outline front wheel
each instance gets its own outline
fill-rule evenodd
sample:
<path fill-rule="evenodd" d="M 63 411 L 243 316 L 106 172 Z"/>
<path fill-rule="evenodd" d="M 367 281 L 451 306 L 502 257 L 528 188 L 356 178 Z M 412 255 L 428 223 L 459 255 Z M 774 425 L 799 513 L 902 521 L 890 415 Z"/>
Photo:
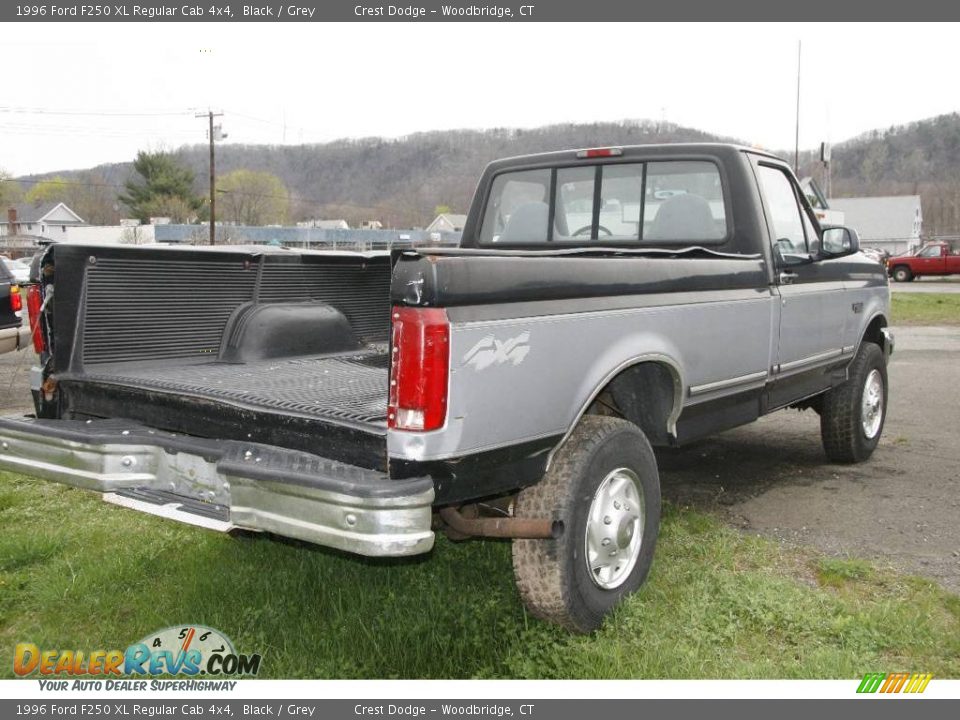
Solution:
<path fill-rule="evenodd" d="M 829 459 L 835 462 L 848 463 L 862 462 L 869 458 L 879 442 L 885 420 L 888 396 L 887 381 L 887 369 L 883 350 L 875 343 L 863 342 L 849 369 L 848 380 L 826 393 L 823 398 L 823 410 L 821 416 L 821 435 L 824 448 Z"/>
<path fill-rule="evenodd" d="M 597 629 L 609 611 L 643 583 L 651 567 L 659 526 L 661 499 L 655 455 L 642 431 L 633 423 L 615 417 L 585 416 L 555 457 L 550 469 L 541 482 L 520 492 L 515 509 L 518 517 L 555 518 L 564 524 L 560 538 L 545 540 L 513 540 L 513 564 L 517 585 L 524 603 L 533 615 L 583 634 Z"/>
<path fill-rule="evenodd" d="M 897 266 L 893 271 L 893 279 L 897 282 L 908 282 L 913 279 L 913 275 L 910 269 L 905 266 Z"/>

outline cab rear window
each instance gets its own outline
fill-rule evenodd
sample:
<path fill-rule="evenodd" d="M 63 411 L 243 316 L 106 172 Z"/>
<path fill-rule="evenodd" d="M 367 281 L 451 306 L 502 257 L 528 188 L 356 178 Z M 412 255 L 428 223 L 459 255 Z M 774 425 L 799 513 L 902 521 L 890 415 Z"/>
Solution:
<path fill-rule="evenodd" d="M 722 182 L 718 167 L 710 161 L 677 160 L 649 162 L 590 165 L 502 172 L 494 178 L 481 224 L 480 243 L 487 245 L 536 245 L 556 242 L 573 245 L 715 243 L 726 240 L 728 229 Z"/>

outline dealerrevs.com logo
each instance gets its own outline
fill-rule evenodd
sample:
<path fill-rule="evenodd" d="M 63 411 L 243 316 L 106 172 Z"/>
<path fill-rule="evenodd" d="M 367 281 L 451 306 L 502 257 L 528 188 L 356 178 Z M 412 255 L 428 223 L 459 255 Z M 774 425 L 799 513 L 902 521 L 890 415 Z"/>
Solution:
<path fill-rule="evenodd" d="M 230 639 L 218 630 L 200 625 L 170 627 L 151 634 L 121 650 L 46 649 L 29 642 L 17 643 L 14 655 L 14 674 L 19 677 L 35 676 L 45 678 L 63 677 L 76 678 L 83 676 L 91 678 L 178 676 L 217 678 L 258 675 L 262 655 L 237 653 Z"/>

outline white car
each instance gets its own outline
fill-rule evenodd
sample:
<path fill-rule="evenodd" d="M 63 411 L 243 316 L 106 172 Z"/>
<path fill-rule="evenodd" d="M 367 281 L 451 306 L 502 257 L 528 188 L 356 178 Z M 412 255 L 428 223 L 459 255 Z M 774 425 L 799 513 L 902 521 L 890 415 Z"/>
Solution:
<path fill-rule="evenodd" d="M 19 259 L 11 259 L 6 257 L 2 257 L 2 261 L 16 282 L 21 284 L 29 282 L 30 274 L 30 263 Z"/>

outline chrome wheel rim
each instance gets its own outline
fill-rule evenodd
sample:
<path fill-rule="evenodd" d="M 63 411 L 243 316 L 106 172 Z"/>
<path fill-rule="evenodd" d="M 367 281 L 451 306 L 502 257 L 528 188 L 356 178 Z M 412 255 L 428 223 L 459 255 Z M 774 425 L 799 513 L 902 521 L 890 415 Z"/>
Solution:
<path fill-rule="evenodd" d="M 863 433 L 867 439 L 873 439 L 879 432 L 883 417 L 883 381 L 879 370 L 874 369 L 867 376 L 865 381 L 861 404 L 861 421 Z"/>
<path fill-rule="evenodd" d="M 630 468 L 618 468 L 609 473 L 597 489 L 588 511 L 585 538 L 585 558 L 590 577 L 598 587 L 608 590 L 615 589 L 624 583 L 631 573 L 639 557 L 645 521 L 645 503 L 642 489 L 638 476 Z"/>

